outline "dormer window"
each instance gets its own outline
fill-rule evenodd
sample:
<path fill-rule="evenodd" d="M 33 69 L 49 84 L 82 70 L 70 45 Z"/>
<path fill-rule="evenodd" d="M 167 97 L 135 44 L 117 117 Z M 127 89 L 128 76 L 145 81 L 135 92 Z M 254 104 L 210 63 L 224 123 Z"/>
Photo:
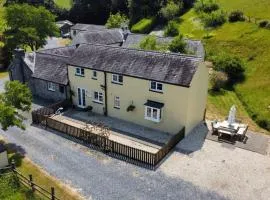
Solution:
<path fill-rule="evenodd" d="M 159 92 L 163 92 L 163 84 L 155 81 L 151 81 L 150 84 L 150 90 L 152 91 Z"/>
<path fill-rule="evenodd" d="M 77 67 L 76 70 L 75 75 L 80 76 L 84 76 L 85 75 L 84 68 Z"/>
<path fill-rule="evenodd" d="M 123 76 L 118 74 L 112 74 L 112 83 L 121 84 L 123 84 Z"/>

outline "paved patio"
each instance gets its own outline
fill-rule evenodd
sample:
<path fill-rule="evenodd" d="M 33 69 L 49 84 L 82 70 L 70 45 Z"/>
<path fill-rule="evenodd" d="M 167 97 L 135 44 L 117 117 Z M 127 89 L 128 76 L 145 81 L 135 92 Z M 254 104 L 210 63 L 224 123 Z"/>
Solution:
<path fill-rule="evenodd" d="M 131 137 L 137 140 L 144 142 L 153 144 L 157 146 L 162 146 L 169 141 L 169 140 L 172 136 L 171 134 L 142 126 L 129 122 L 115 118 L 109 117 L 107 117 L 103 115 L 93 113 L 77 111 L 72 109 L 64 113 L 64 117 L 65 116 L 85 122 L 90 122 L 101 123 L 108 127 L 112 130 L 126 137 Z"/>
<path fill-rule="evenodd" d="M 210 140 L 222 143 L 227 146 L 236 147 L 251 151 L 265 155 L 267 154 L 267 150 L 269 141 L 269 137 L 268 137 L 265 135 L 259 133 L 255 133 L 251 131 L 247 131 L 246 136 L 247 136 L 244 142 L 238 141 L 237 140 L 234 144 L 230 144 L 223 141 L 219 141 L 217 135 L 212 135 L 212 131 L 210 127 L 210 123 L 207 123 L 208 127 L 208 132 L 206 138 Z"/>

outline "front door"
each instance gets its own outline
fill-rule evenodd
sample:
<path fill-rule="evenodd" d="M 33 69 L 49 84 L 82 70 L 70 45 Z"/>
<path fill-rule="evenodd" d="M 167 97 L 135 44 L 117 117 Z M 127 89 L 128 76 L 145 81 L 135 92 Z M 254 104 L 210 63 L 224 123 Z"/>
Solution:
<path fill-rule="evenodd" d="M 81 88 L 78 88 L 78 107 L 80 107 L 85 108 L 86 106 L 86 90 Z"/>

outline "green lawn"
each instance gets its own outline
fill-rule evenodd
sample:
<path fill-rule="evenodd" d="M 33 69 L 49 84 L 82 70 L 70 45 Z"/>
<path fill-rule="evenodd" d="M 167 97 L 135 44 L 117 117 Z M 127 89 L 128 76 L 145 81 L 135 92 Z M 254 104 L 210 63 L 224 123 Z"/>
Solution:
<path fill-rule="evenodd" d="M 180 32 L 186 36 L 189 37 L 203 40 L 207 54 L 212 53 L 217 54 L 224 51 L 243 58 L 246 64 L 246 80 L 235 87 L 235 91 L 237 95 L 234 99 L 229 95 L 227 93 L 213 97 L 209 96 L 208 107 L 211 107 L 212 114 L 228 114 L 223 111 L 225 107 L 223 103 L 219 104 L 218 102 L 222 102 L 226 101 L 227 104 L 226 109 L 228 109 L 229 105 L 235 104 L 240 99 L 245 108 L 252 117 L 263 119 L 270 119 L 270 108 L 269 110 L 270 103 L 270 30 L 259 28 L 256 24 L 247 22 L 229 23 L 224 24 L 222 27 L 211 30 L 205 30 L 200 22 L 200 21 L 193 9 L 183 15 L 179 27 Z M 210 39 L 202 39 L 207 35 L 211 36 Z M 213 106 L 210 104 L 216 104 Z"/>
<path fill-rule="evenodd" d="M 270 4 L 269 0 L 216 0 L 220 5 L 223 9 L 229 12 L 237 9 L 243 11 L 246 16 L 248 16 L 261 19 L 270 19 Z"/>
<path fill-rule="evenodd" d="M 54 0 L 54 1 L 59 7 L 69 9 L 72 7 L 73 1 L 74 0 Z"/>

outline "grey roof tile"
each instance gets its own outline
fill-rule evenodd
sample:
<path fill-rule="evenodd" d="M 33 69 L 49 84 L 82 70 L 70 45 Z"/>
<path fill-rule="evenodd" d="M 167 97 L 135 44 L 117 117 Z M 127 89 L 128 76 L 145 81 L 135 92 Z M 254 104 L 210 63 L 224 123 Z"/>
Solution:
<path fill-rule="evenodd" d="M 90 44 L 81 44 L 70 59 L 68 63 L 70 65 L 88 68 L 131 76 L 145 79 L 152 80 L 189 87 L 189 86 L 198 66 L 203 60 L 197 57 L 177 54 L 138 50 L 139 49 L 131 49 L 120 47 L 114 47 L 106 45 Z"/>

